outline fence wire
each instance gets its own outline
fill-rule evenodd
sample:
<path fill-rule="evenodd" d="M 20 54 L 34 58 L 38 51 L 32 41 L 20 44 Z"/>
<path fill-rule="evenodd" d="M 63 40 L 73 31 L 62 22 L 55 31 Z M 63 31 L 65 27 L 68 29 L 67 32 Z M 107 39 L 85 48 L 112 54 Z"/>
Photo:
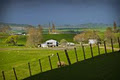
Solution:
<path fill-rule="evenodd" d="M 43 73 L 44 72 L 50 70 L 51 70 L 51 66 L 53 70 L 54 69 L 57 68 L 58 68 L 58 64 L 57 64 L 59 60 L 58 59 L 57 53 L 56 55 L 55 53 L 48 56 L 51 56 L 49 57 L 47 56 L 37 60 L 36 58 L 35 60 L 28 62 L 31 64 L 29 65 L 27 64 L 29 63 L 22 63 L 18 65 L 16 65 L 14 66 L 18 80 L 20 80 L 30 76 L 30 74 L 29 67 L 30 65 L 31 75 L 35 75 L 36 74 L 41 73 L 41 68 Z M 91 49 L 92 47 L 92 52 L 94 57 L 102 54 L 105 54 L 105 47 L 103 43 L 102 41 L 102 44 L 99 45 L 99 49 L 98 50 L 98 45 L 91 45 L 91 48 L 90 45 L 85 46 L 83 45 L 84 46 L 85 54 L 86 59 L 92 58 Z M 81 46 L 78 46 L 76 49 L 76 53 L 75 55 L 75 51 L 74 47 L 72 50 L 67 50 L 69 58 L 71 62 L 71 64 L 76 63 L 77 61 L 76 57 L 77 59 L 78 57 L 78 61 L 80 61 L 84 60 L 84 56 L 83 51 Z M 112 41 L 114 44 L 113 43 L 113 48 L 112 47 L 112 43 L 110 44 L 111 43 L 106 43 L 107 53 L 113 52 L 113 50 L 112 49 L 114 49 L 114 51 L 118 51 L 119 49 L 120 43 L 119 39 L 117 44 L 117 42 L 115 43 L 114 42 L 115 42 L 113 38 L 113 41 Z M 4 71 L 5 77 L 6 80 L 15 80 L 15 75 L 11 66 L 11 70 L 7 71 L 6 70 Z M 61 61 L 65 62 L 65 64 L 69 64 L 65 54 L 65 53 L 64 49 L 61 53 L 58 53 L 60 58 L 60 62 Z M 3 78 L 3 74 L 1 72 L 0 74 L 0 80 L 4 79 Z M 100 49 L 100 53 L 99 51 Z M 51 65 L 50 64 L 51 61 Z"/>

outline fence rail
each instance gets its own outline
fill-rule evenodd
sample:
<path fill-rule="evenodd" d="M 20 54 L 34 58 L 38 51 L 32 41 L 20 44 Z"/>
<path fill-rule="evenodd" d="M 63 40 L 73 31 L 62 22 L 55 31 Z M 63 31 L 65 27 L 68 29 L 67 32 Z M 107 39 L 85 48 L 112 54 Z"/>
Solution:
<path fill-rule="evenodd" d="M 53 66 L 53 64 L 57 64 L 58 61 L 60 64 L 60 68 L 62 66 L 61 62 L 62 58 L 61 60 L 59 53 L 57 53 L 52 56 L 48 56 L 44 61 L 45 62 L 47 62 L 48 59 L 48 64 L 47 65 L 49 65 L 50 70 L 51 70 L 58 67 L 57 65 L 55 66 Z M 70 66 L 72 64 L 71 60 L 70 59 L 69 53 L 66 49 L 64 52 L 65 54 L 66 60 Z M 43 68 L 45 65 L 46 64 L 42 64 L 42 60 L 44 59 L 39 59 L 38 62 L 39 71 L 41 72 L 45 72 L 42 70 L 45 68 Z M 75 62 L 72 63 L 77 63 L 76 62 L 80 61 L 79 58 L 79 56 L 82 56 L 82 54 L 80 55 L 78 55 L 78 53 L 77 48 L 74 48 L 75 58 Z M 29 61 L 28 64 L 28 70 L 29 76 L 35 75 L 33 74 L 34 70 L 33 71 L 31 65 L 32 65 Z M 86 60 L 87 59 L 85 51 L 85 47 L 82 43 L 81 47 L 82 51 L 80 51 L 84 54 L 83 55 L 83 60 Z M 95 56 L 93 49 L 93 45 L 91 44 L 89 45 L 91 58 L 94 59 L 94 54 Z M 13 71 L 13 75 L 15 76 L 15 80 L 16 80 L 20 79 L 18 78 L 19 72 L 18 74 L 16 70 L 14 66 Z M 96 51 L 97 55 L 101 55 L 102 54 L 101 51 L 100 46 L 98 43 L 96 48 L 98 52 L 97 53 Z M 107 56 L 108 51 L 107 53 L 107 48 L 105 40 L 103 43 L 104 52 Z M 112 53 L 115 51 L 113 41 L 113 39 L 111 39 L 111 47 Z M 6 76 L 5 71 L 2 71 L 2 74 L 3 80 L 6 80 Z M 120 52 L 120 38 L 118 37 L 117 41 L 118 39 L 118 44 L 117 42 L 119 50 Z M 55 60 L 52 62 L 53 57 L 52 59 L 53 56 L 54 58 Z"/>

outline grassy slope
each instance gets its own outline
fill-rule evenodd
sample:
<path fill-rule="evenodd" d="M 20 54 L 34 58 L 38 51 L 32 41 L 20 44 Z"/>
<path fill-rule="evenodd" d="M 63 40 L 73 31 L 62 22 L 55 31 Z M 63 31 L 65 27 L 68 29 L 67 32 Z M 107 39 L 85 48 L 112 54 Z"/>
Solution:
<path fill-rule="evenodd" d="M 23 79 L 26 80 L 119 80 L 120 78 L 119 76 L 120 72 L 119 73 L 120 69 L 120 62 L 119 64 L 120 58 L 120 52 L 116 52 L 114 53 L 110 53 L 112 54 L 98 56 L 93 59 L 90 59 L 76 63 L 70 66 L 57 69 L 56 69 L 42 73 L 35 75 L 34 75 L 30 78 Z"/>
<path fill-rule="evenodd" d="M 54 50 L 46 49 L 38 48 L 39 49 L 30 48 L 32 49 L 28 48 L 29 49 L 25 48 L 15 48 L 17 49 L 11 48 L 6 48 L 0 51 L 0 71 L 3 70 L 5 71 L 6 79 L 13 80 L 15 79 L 14 76 L 12 68 L 14 67 L 16 68 L 17 76 L 18 74 L 18 79 L 22 79 L 29 76 L 28 67 L 27 62 L 30 62 L 31 64 L 32 73 L 33 75 L 39 73 L 40 71 L 39 66 L 38 59 L 41 59 L 42 63 L 43 71 L 51 70 L 50 69 L 48 58 L 47 56 L 52 54 L 56 54 L 52 57 L 51 58 L 53 68 L 57 68 L 57 64 L 56 64 L 58 60 L 57 59 L 56 53 L 58 52 L 62 61 L 65 61 L 67 63 L 66 57 L 63 50 Z M 69 56 L 72 63 L 72 64 L 76 62 L 74 51 L 73 48 L 72 50 L 68 50 Z M 83 60 L 83 55 L 81 47 L 77 47 L 77 49 L 79 61 Z M 90 58 L 91 56 L 89 47 L 85 47 L 86 54 L 86 58 Z M 93 48 L 94 56 L 97 56 L 98 55 L 97 50 L 97 48 L 95 47 Z M 104 52 L 104 49 L 101 49 L 101 54 L 105 53 Z M 112 50 L 108 50 L 109 53 Z M 2 77 L 0 72 L 0 78 Z"/>

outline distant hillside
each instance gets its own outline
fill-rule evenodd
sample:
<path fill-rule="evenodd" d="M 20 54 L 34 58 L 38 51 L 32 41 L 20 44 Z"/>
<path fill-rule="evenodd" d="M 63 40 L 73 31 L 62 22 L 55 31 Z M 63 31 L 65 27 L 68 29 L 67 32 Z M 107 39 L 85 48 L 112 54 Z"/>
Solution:
<path fill-rule="evenodd" d="M 56 25 L 56 28 L 100 28 L 113 27 L 113 24 L 109 24 L 97 23 L 85 23 L 87 24 L 82 24 L 72 25 L 68 24 L 60 25 Z M 48 28 L 49 27 L 48 24 L 44 24 L 44 26 L 43 24 L 44 28 Z"/>
<path fill-rule="evenodd" d="M 86 23 L 84 24 L 78 24 L 74 25 L 68 24 L 59 25 L 55 25 L 57 29 L 59 29 L 64 28 L 62 29 L 67 28 L 74 28 L 72 29 L 77 28 L 100 28 L 113 27 L 113 24 L 109 24 L 97 23 Z M 6 23 L 0 22 L 0 25 L 4 25 L 5 24 L 10 26 L 11 28 L 16 29 L 18 29 L 18 26 L 20 30 L 22 27 L 26 27 L 30 25 L 28 24 L 20 24 L 10 23 Z M 49 25 L 50 24 L 44 24 L 42 25 L 44 29 L 48 29 Z M 117 26 L 118 26 L 118 25 L 117 24 Z M 35 25 L 35 27 L 36 27 L 36 26 Z M 17 28 L 15 28 L 15 27 L 16 27 Z"/>
<path fill-rule="evenodd" d="M 27 24 L 20 24 L 10 23 L 6 23 L 0 22 L 0 25 L 9 25 L 11 27 L 15 27 L 19 26 L 24 27 L 29 25 Z"/>
<path fill-rule="evenodd" d="M 20 24 L 8 23 L 4 23 L 0 22 L 0 27 L 4 27 L 5 25 L 9 25 L 10 26 L 12 30 L 17 31 L 24 31 L 28 25 L 29 24 Z"/>

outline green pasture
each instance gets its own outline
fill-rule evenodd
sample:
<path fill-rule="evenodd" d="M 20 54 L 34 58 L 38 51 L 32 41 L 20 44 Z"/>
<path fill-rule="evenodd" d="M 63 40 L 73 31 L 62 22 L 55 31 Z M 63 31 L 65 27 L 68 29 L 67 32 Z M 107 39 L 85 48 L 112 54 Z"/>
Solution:
<path fill-rule="evenodd" d="M 57 68 L 57 61 L 58 61 L 56 53 L 60 53 L 59 54 L 61 61 L 63 61 L 68 64 L 67 61 L 64 51 L 65 50 L 54 50 L 50 49 L 36 48 L 1 48 L 0 53 L 0 71 L 5 71 L 6 80 L 13 80 L 15 79 L 12 68 L 14 67 L 16 70 L 17 75 L 18 79 L 22 79 L 28 77 L 29 77 L 28 62 L 30 62 L 32 73 L 32 75 L 34 75 L 42 71 L 40 71 L 39 63 L 38 59 L 41 59 L 42 69 L 43 67 L 43 72 L 46 71 L 50 70 L 49 62 L 48 57 L 49 56 L 51 56 L 51 60 L 53 69 Z M 72 64 L 76 62 L 76 58 L 75 54 L 74 49 L 69 49 L 68 52 L 68 54 L 70 58 Z M 82 49 L 79 45 L 77 48 L 77 52 L 79 61 L 85 60 L 84 59 Z M 89 46 L 87 46 L 85 47 L 86 57 L 87 59 L 92 57 L 91 56 L 91 55 Z M 93 46 L 93 50 L 94 56 L 97 56 L 98 54 L 97 47 L 95 46 Z M 101 48 L 101 54 L 104 54 L 104 49 Z M 2 79 L 2 75 L 0 72 L 0 80 Z M 112 51 L 110 50 L 108 50 L 108 53 Z M 52 56 L 50 55 L 55 54 Z"/>
<path fill-rule="evenodd" d="M 49 71 L 43 73 L 39 73 L 35 75 L 34 75 L 31 77 L 26 78 L 23 80 L 119 80 L 120 78 L 119 76 L 120 72 L 119 73 L 120 67 L 120 62 L 119 64 L 120 58 L 120 52 L 113 52 L 115 53 L 111 53 L 106 55 L 102 55 L 95 57 L 94 58 L 94 59 L 91 58 L 84 61 L 81 61 L 77 63 L 73 64 L 72 65 L 61 68 L 59 68 Z"/>
<path fill-rule="evenodd" d="M 14 46 L 5 44 L 4 42 L 8 35 L 0 35 L 0 80 L 2 80 L 2 76 L 1 71 L 4 71 L 5 73 L 6 80 L 15 80 L 14 74 L 13 71 L 13 66 L 16 70 L 16 72 L 18 79 L 23 79 L 27 77 L 29 77 L 28 62 L 30 62 L 32 73 L 32 75 L 34 75 L 41 72 L 40 71 L 39 63 L 38 59 L 41 59 L 42 69 L 43 67 L 43 72 L 50 70 L 49 62 L 48 57 L 49 56 L 51 56 L 51 60 L 53 69 L 57 68 L 57 61 L 58 61 L 56 53 L 59 53 L 61 61 L 63 61 L 68 64 L 67 61 L 64 51 L 67 47 L 63 49 L 55 48 L 28 48 L 24 46 L 26 42 L 26 36 L 19 36 L 18 39 L 18 46 Z M 43 37 L 43 42 L 44 42 L 49 39 L 54 39 L 60 41 L 62 39 L 66 39 L 68 41 L 73 42 L 73 38 L 75 34 L 44 34 Z M 69 49 L 68 52 L 68 54 L 70 58 L 72 64 L 76 62 L 76 58 L 75 54 L 74 49 Z M 77 50 L 78 57 L 79 61 L 80 61 L 84 60 L 83 55 L 82 49 L 81 46 L 76 46 Z M 89 46 L 85 46 L 85 50 L 86 56 L 87 59 L 91 58 L 91 55 Z M 94 44 L 93 49 L 94 56 L 98 56 L 98 50 L 96 44 L 95 46 Z M 101 54 L 104 54 L 104 48 L 101 48 Z M 107 49 L 108 53 L 112 51 L 111 49 Z M 114 45 L 118 47 L 118 44 Z M 103 33 L 100 34 L 103 35 Z"/>
<path fill-rule="evenodd" d="M 61 39 L 65 39 L 70 42 L 73 42 L 73 36 L 74 38 L 75 34 L 43 34 L 43 36 L 42 43 L 43 43 L 47 40 L 52 39 L 56 39 L 54 40 L 60 41 Z M 26 43 L 27 37 L 28 36 L 20 35 L 18 37 L 18 41 L 17 42 L 18 46 L 9 46 L 11 45 L 7 46 L 9 45 L 5 44 L 5 40 L 8 39 L 6 38 L 10 36 L 8 35 L 0 34 L 0 47 L 3 47 L 1 48 L 5 47 L 24 47 Z"/>

